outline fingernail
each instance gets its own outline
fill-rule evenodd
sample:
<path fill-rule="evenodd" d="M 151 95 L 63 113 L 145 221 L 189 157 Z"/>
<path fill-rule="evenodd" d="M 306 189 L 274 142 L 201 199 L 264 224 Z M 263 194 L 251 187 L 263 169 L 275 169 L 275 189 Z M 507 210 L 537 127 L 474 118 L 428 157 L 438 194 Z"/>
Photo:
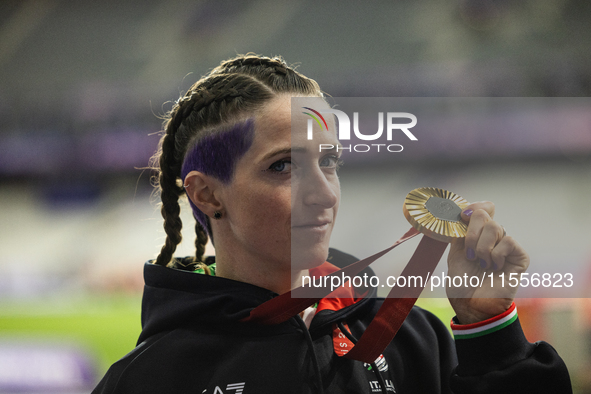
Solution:
<path fill-rule="evenodd" d="M 494 261 L 492 264 L 492 269 L 493 271 L 497 271 L 498 267 L 496 263 Z"/>
<path fill-rule="evenodd" d="M 484 259 L 480 259 L 480 267 L 484 269 L 486 268 L 487 264 L 487 263 Z"/>
<path fill-rule="evenodd" d="M 473 249 L 469 248 L 468 248 L 466 252 L 466 255 L 469 260 L 473 260 L 475 257 L 475 251 Z"/>
<path fill-rule="evenodd" d="M 470 217 L 472 215 L 473 211 L 472 209 L 468 209 L 464 211 L 463 210 L 464 215 Z"/>

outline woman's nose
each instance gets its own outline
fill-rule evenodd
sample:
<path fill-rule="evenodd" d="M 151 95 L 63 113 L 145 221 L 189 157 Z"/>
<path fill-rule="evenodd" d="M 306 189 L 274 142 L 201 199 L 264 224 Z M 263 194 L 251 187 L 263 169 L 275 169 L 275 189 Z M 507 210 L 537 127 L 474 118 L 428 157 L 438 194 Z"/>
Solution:
<path fill-rule="evenodd" d="M 321 169 L 317 168 L 306 176 L 303 180 L 305 190 L 304 203 L 308 205 L 319 205 L 325 208 L 331 208 L 337 204 L 339 198 L 340 188 L 338 179 L 335 175 L 327 176 Z"/>

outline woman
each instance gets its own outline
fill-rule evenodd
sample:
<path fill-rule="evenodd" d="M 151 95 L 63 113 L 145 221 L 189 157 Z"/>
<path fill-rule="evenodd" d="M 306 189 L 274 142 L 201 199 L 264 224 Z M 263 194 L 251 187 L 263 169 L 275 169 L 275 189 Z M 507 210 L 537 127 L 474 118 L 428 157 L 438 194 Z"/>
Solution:
<path fill-rule="evenodd" d="M 264 325 L 243 321 L 253 308 L 300 285 L 302 276 L 322 273 L 329 253 L 329 242 L 340 202 L 337 150 L 318 152 L 305 137 L 291 133 L 291 126 L 307 122 L 304 117 L 291 119 L 290 97 L 295 96 L 323 97 L 317 83 L 288 67 L 281 59 L 246 55 L 224 62 L 192 87 L 171 111 L 157 156 L 166 242 L 156 260 L 146 264 L 141 334 L 136 349 L 113 365 L 94 393 L 373 393 L 414 393 L 571 392 L 567 369 L 552 347 L 545 343 L 530 344 L 525 340 L 517 319 L 499 330 L 499 324 L 514 313 L 514 288 L 497 298 L 481 298 L 494 288 L 482 288 L 471 298 L 449 299 L 457 314 L 453 330 L 478 333 L 454 343 L 443 324 L 430 313 L 414 307 L 390 345 L 375 363 L 369 364 L 341 357 L 339 346 L 350 346 L 364 331 L 383 302 L 368 295 L 350 294 L 342 299 L 325 299 L 280 324 Z M 527 254 L 493 219 L 493 203 L 472 203 L 461 215 L 470 224 L 467 238 L 453 244 L 449 259 L 450 276 L 493 269 L 500 273 L 523 272 L 529 263 Z M 176 247 L 181 240 L 180 197 L 187 193 L 196 221 L 196 257 L 180 259 L 172 258 Z M 315 129 L 314 142 L 338 145 L 333 125 L 326 130 Z M 355 261 L 351 256 L 331 250 L 330 263 L 341 267 Z M 202 255 L 209 235 L 216 248 L 215 261 Z M 361 274 L 374 275 L 369 268 Z"/>

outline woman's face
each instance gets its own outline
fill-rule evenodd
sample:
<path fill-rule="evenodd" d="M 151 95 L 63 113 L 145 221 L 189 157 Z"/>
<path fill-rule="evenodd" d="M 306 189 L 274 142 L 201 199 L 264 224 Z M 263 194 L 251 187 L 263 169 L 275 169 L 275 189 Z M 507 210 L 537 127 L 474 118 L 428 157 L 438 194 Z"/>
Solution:
<path fill-rule="evenodd" d="M 263 269 L 302 270 L 322 264 L 326 259 L 331 235 L 340 201 L 340 186 L 336 171 L 340 153 L 335 150 L 324 150 L 319 153 L 319 144 L 338 145 L 334 124 L 330 125 L 331 132 L 314 128 L 314 140 L 306 139 L 307 116 L 302 114 L 293 119 L 294 132 L 292 136 L 292 126 L 290 96 L 282 95 L 272 100 L 255 118 L 255 130 L 253 142 L 249 150 L 238 160 L 231 183 L 220 188 L 220 200 L 223 204 L 225 241 L 231 241 L 235 252 L 246 258 L 256 258 Z"/>

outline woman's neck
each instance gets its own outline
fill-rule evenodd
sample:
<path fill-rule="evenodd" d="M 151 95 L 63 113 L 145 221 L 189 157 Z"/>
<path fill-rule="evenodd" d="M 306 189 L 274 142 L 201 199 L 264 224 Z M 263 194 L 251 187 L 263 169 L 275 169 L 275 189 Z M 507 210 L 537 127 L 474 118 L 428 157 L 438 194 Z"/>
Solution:
<path fill-rule="evenodd" d="M 289 264 L 274 262 L 264 262 L 259 259 L 240 255 L 238 256 L 229 256 L 221 251 L 216 252 L 216 276 L 243 282 L 258 286 L 273 291 L 278 294 L 282 294 L 302 285 L 302 276 L 308 275 L 308 270 L 292 270 Z"/>

